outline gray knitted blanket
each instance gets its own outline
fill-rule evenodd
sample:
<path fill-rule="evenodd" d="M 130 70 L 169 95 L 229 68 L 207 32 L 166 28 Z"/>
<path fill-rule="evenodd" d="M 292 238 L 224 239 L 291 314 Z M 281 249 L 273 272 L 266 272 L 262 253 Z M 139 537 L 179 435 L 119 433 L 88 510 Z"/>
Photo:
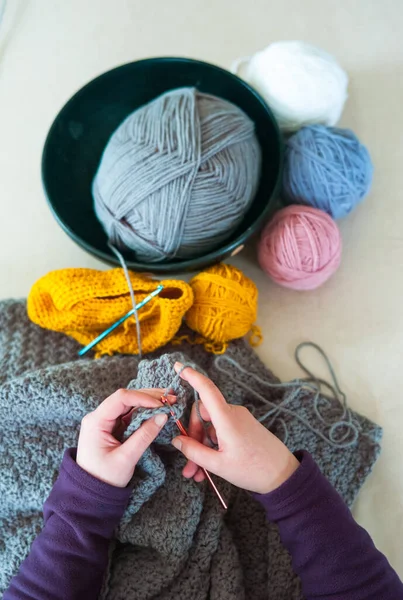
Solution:
<path fill-rule="evenodd" d="M 78 344 L 64 335 L 43 330 L 28 321 L 24 301 L 0 302 L 0 591 L 4 591 L 42 526 L 42 507 L 55 480 L 64 450 L 76 443 L 81 418 L 119 387 L 162 387 L 171 385 L 174 375 L 172 364 L 180 351 L 182 360 L 193 362 L 213 379 L 229 401 L 250 406 L 258 417 L 268 411 L 263 398 L 277 405 L 284 401 L 290 412 L 275 413 L 269 428 L 282 438 L 287 430 L 287 444 L 293 450 L 304 447 L 310 451 L 322 470 L 350 505 L 379 454 L 380 428 L 357 414 L 349 413 L 358 435 L 350 446 L 342 448 L 332 442 L 331 424 L 339 419 L 342 409 L 338 401 L 324 401 L 319 414 L 310 390 L 302 389 L 285 398 L 291 390 L 266 386 L 279 382 L 243 341 L 234 342 L 220 360 L 196 346 L 167 347 L 141 362 L 134 356 L 107 357 L 98 360 L 77 358 Z M 281 545 L 276 527 L 266 522 L 262 509 L 251 496 L 219 479 L 220 489 L 230 505 L 226 515 L 207 486 L 184 480 L 180 471 L 185 459 L 168 444 L 176 431 L 173 423 L 168 423 L 155 445 L 144 456 L 135 474 L 133 495 L 113 543 L 103 594 L 106 599 L 167 600 L 296 600 L 301 598 L 299 581 L 292 571 L 289 555 Z M 178 395 L 177 413 L 186 421 L 193 398 L 192 390 L 181 384 L 175 390 Z M 139 411 L 130 428 L 135 428 L 148 416 L 147 411 Z M 301 418 L 317 431 L 311 430 Z"/>

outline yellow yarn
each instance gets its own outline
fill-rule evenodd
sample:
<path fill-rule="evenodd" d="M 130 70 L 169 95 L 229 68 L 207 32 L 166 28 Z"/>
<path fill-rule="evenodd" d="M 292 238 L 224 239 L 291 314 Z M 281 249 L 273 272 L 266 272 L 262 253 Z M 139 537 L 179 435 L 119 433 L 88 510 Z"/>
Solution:
<path fill-rule="evenodd" d="M 67 334 L 82 344 L 87 344 L 132 308 L 128 286 L 122 269 L 115 269 L 104 272 L 90 269 L 77 269 L 73 268 L 54 271 L 39 279 L 32 288 L 28 298 L 28 315 L 31 320 L 42 327 Z M 168 343 L 176 334 L 182 322 L 183 317 L 193 303 L 193 292 L 187 283 L 177 280 L 163 280 L 164 290 L 138 311 L 141 331 L 142 351 L 148 353 Z M 95 349 L 97 357 L 106 354 L 120 353 L 139 354 L 137 341 L 135 317 L 126 320 L 122 325 L 98 344 Z M 160 283 L 142 275 L 130 272 L 130 276 L 137 302 L 141 301 Z"/>
<path fill-rule="evenodd" d="M 219 264 L 205 270 L 191 279 L 190 283 L 194 296 L 194 303 L 186 314 L 185 319 L 188 326 L 201 336 L 194 339 L 192 343 L 203 343 L 206 349 L 216 354 L 224 353 L 230 340 L 240 338 L 250 333 L 251 337 L 250 341 L 251 345 L 258 345 L 263 339 L 259 328 L 253 324 L 256 319 L 257 311 L 258 290 L 255 284 L 238 269 L 230 265 Z"/>

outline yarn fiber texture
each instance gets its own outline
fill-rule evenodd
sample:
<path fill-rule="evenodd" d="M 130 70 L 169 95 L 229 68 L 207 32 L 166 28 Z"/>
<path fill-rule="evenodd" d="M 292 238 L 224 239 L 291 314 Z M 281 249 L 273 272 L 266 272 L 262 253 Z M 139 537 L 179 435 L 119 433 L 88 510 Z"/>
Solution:
<path fill-rule="evenodd" d="M 318 287 L 334 274 L 340 264 L 342 248 L 341 235 L 335 222 L 325 212 L 309 207 L 292 205 L 277 212 L 262 232 L 260 243 L 258 249 L 258 259 L 263 270 L 278 284 L 295 290 L 310 290 Z"/>
<path fill-rule="evenodd" d="M 115 269 L 104 272 L 90 269 L 73 268 L 53 271 L 38 280 L 31 289 L 27 302 L 29 319 L 41 327 L 67 334 L 85 346 L 133 307 L 123 269 Z M 164 290 L 137 312 L 141 330 L 141 344 L 143 352 L 150 352 L 164 345 L 174 337 L 181 325 L 183 317 L 193 303 L 193 292 L 188 284 L 179 280 L 163 280 Z M 139 354 L 135 317 L 128 319 L 119 327 L 96 345 L 96 357 L 106 354 L 121 353 Z M 130 272 L 129 276 L 138 302 L 144 299 L 159 283 L 142 275 Z"/>
<path fill-rule="evenodd" d="M 320 49 L 300 41 L 281 41 L 272 44 L 245 61 L 247 66 L 240 72 L 247 82 L 257 89 L 272 109 L 282 129 L 288 131 L 294 131 L 305 125 L 318 123 L 326 125 L 335 125 L 340 118 L 347 96 L 348 76 L 331 55 Z"/>
<path fill-rule="evenodd" d="M 242 271 L 230 265 L 222 263 L 211 267 L 192 278 L 189 283 L 194 295 L 194 301 L 185 318 L 187 325 L 202 337 L 195 340 L 204 344 L 206 349 L 215 353 L 223 353 L 226 349 L 230 340 L 241 338 L 249 333 L 253 334 L 250 341 L 253 345 L 257 345 L 262 339 L 260 329 L 254 325 L 257 316 L 258 290 L 253 281 L 244 275 Z"/>
<path fill-rule="evenodd" d="M 330 128 L 318 125 L 304 128 L 289 138 L 286 144 L 285 161 L 283 176 L 283 196 L 289 203 L 306 204 L 325 211 L 335 219 L 341 218 L 350 213 L 353 209 L 368 193 L 371 186 L 373 174 L 373 167 L 369 153 L 366 147 L 360 143 L 355 134 L 348 129 Z"/>
<path fill-rule="evenodd" d="M 112 135 L 105 149 L 93 183 L 94 208 L 111 243 L 120 248 L 134 251 L 137 259 L 152 263 L 166 260 L 191 258 L 205 254 L 221 245 L 239 226 L 257 191 L 260 174 L 261 153 L 253 122 L 240 108 L 220 98 L 199 92 L 193 88 L 181 88 L 165 94 L 129 115 Z"/>
<path fill-rule="evenodd" d="M 228 363 L 225 369 L 216 367 L 217 358 L 198 346 L 183 345 L 175 349 L 170 346 L 155 352 L 149 360 L 141 361 L 134 355 L 107 356 L 97 360 L 77 358 L 79 343 L 63 334 L 43 329 L 28 320 L 24 301 L 1 301 L 0 309 L 0 596 L 28 553 L 32 542 L 43 526 L 42 508 L 56 478 L 65 449 L 76 446 L 81 419 L 118 388 L 169 387 L 174 379 L 173 365 L 180 351 L 182 363 L 191 362 L 211 377 L 231 403 L 251 405 L 258 419 L 267 409 L 247 389 L 252 386 L 274 403 L 281 403 L 289 391 L 260 385 L 248 375 L 253 374 L 268 382 L 279 382 L 243 340 L 230 343 L 226 355 L 242 367 L 243 373 Z M 112 547 L 103 597 L 107 600 L 136 598 L 166 600 L 267 600 L 301 600 L 300 582 L 293 572 L 289 555 L 280 542 L 277 528 L 266 520 L 263 509 L 248 493 L 235 489 L 222 479 L 218 485 L 230 508 L 225 515 L 216 497 L 208 487 L 183 478 L 184 457 L 170 445 L 170 436 L 178 434 L 170 419 L 164 431 L 136 471 L 133 493 Z M 333 448 L 291 415 L 284 413 L 274 420 L 271 430 L 281 437 L 287 424 L 289 449 L 307 448 L 324 473 L 350 507 L 379 454 L 381 429 L 353 411 L 352 418 L 360 426 L 356 444 L 342 450 Z M 327 406 L 325 419 L 319 419 L 313 408 L 312 393 L 308 392 L 286 404 L 322 431 L 328 430 L 327 422 L 343 414 L 343 406 L 333 399 Z M 184 381 L 174 390 L 178 398 L 177 414 L 185 424 L 194 396 L 190 387 Z M 130 428 L 134 430 L 149 414 L 141 409 L 136 411 Z"/>

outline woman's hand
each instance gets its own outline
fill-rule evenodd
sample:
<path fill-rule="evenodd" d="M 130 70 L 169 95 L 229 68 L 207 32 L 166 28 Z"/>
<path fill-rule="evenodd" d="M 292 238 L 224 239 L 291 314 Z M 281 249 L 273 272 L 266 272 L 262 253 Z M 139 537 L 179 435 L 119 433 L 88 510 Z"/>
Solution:
<path fill-rule="evenodd" d="M 194 477 L 196 481 L 202 481 L 205 475 L 198 467 L 202 467 L 223 478 L 237 486 L 250 491 L 261 493 L 271 492 L 285 482 L 299 466 L 299 462 L 283 443 L 258 422 L 245 407 L 228 404 L 213 382 L 193 369 L 189 367 L 184 369 L 181 375 L 199 394 L 201 415 L 205 421 L 212 421 L 212 427 L 209 433 L 212 438 L 217 441 L 219 449 L 215 450 L 203 444 L 205 432 L 194 407 L 191 414 L 189 426 L 189 437 L 178 436 L 172 442 L 189 460 L 183 471 L 185 477 Z M 177 362 L 175 368 L 178 372 L 183 365 Z"/>
<path fill-rule="evenodd" d="M 135 467 L 141 456 L 154 440 L 164 426 L 167 420 L 167 415 L 159 414 L 143 423 L 123 444 L 120 439 L 131 420 L 132 414 L 135 409 L 140 407 L 149 408 L 158 408 L 162 406 L 160 399 L 165 390 L 132 390 L 120 389 L 103 402 L 92 412 L 86 415 L 82 420 L 78 444 L 76 461 L 79 466 L 96 478 L 116 487 L 126 487 L 133 475 Z M 177 400 L 174 396 L 168 396 L 171 404 Z"/>

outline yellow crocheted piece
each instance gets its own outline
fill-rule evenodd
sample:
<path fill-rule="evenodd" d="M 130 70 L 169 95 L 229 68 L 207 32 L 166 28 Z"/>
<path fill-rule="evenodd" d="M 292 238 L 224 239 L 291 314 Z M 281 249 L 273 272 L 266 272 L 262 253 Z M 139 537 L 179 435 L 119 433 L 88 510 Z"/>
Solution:
<path fill-rule="evenodd" d="M 218 354 L 225 353 L 229 341 L 248 335 L 251 345 L 256 346 L 262 341 L 262 335 L 260 330 L 254 323 L 257 313 L 258 290 L 253 281 L 244 275 L 242 271 L 230 265 L 224 264 L 218 264 L 209 268 L 192 278 L 190 282 L 194 295 L 194 303 L 187 313 L 185 319 L 188 326 L 199 335 L 192 339 L 187 336 L 174 339 L 177 343 L 185 339 L 191 343 L 203 343 L 206 350 Z"/>
<path fill-rule="evenodd" d="M 28 316 L 35 323 L 44 328 L 64 333 L 72 337 L 85 346 L 132 308 L 128 286 L 122 269 L 103 271 L 79 268 L 58 270 L 51 272 L 37 281 L 31 289 L 28 299 Z M 165 345 L 174 337 L 181 325 L 183 317 L 193 302 L 193 292 L 188 284 L 179 280 L 170 280 L 156 281 L 137 273 L 129 272 L 137 303 L 142 300 L 161 283 L 164 287 L 163 291 L 137 312 L 140 323 L 142 352 L 147 353 Z M 97 357 L 107 354 L 120 353 L 139 354 L 137 340 L 135 317 L 130 317 L 119 327 L 98 344 L 95 349 Z"/>

